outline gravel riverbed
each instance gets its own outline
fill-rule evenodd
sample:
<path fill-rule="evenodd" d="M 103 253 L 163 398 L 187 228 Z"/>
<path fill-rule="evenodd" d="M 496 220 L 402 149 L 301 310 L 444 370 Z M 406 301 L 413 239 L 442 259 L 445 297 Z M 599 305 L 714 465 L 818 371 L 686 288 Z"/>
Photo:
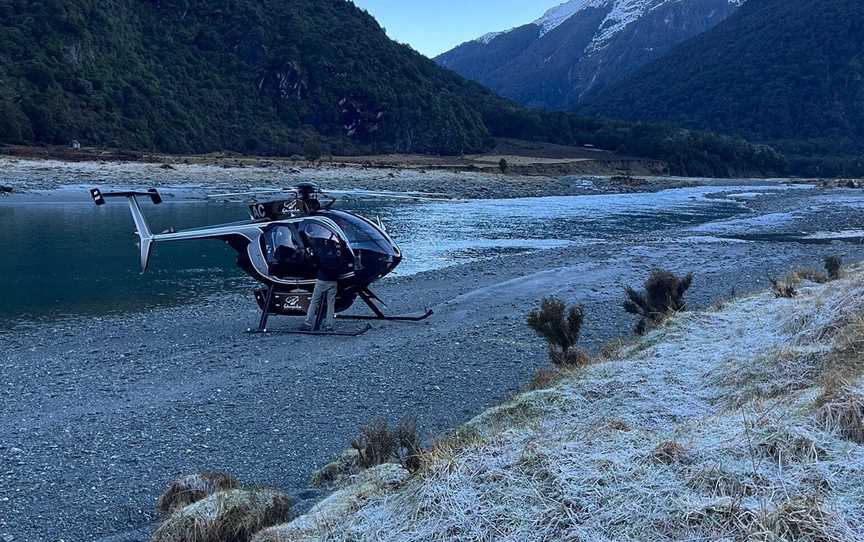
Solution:
<path fill-rule="evenodd" d="M 766 287 L 766 274 L 779 275 L 794 267 L 820 267 L 824 255 L 841 252 L 848 261 L 864 259 L 864 247 L 859 243 L 814 244 L 767 238 L 747 241 L 698 235 L 692 228 L 658 235 L 650 232 L 617 240 L 493 258 L 380 282 L 377 290 L 393 314 L 433 308 L 436 315 L 421 324 L 376 323 L 370 332 L 358 338 L 313 337 L 278 334 L 298 322 L 274 317 L 269 335 L 250 335 L 243 331 L 257 323 L 258 310 L 248 291 L 197 299 L 187 306 L 159 308 L 115 316 L 76 317 L 39 324 L 23 324 L 0 332 L 0 535 L 2 542 L 147 541 L 155 516 L 153 504 L 168 481 L 178 475 L 203 470 L 227 470 L 246 483 L 270 485 L 286 490 L 307 505 L 322 495 L 306 486 L 311 473 L 345 449 L 359 427 L 375 417 L 415 416 L 424 436 L 443 433 L 517 392 L 546 361 L 545 347 L 525 326 L 525 316 L 543 296 L 553 295 L 584 304 L 588 315 L 582 343 L 594 351 L 610 339 L 630 335 L 634 320 L 621 309 L 623 285 L 638 285 L 655 266 L 696 274 L 689 297 L 692 307 L 704 306 L 730 295 Z M 864 218 L 864 209 L 858 204 L 832 212 L 820 208 L 830 191 L 767 196 L 753 205 L 761 217 L 776 212 L 789 216 L 789 231 L 837 231 L 854 229 Z"/>

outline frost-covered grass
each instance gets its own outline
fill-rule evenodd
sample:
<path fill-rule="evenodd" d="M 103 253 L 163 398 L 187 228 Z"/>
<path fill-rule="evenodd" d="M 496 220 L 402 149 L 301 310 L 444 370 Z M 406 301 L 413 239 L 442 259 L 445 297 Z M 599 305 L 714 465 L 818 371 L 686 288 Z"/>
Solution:
<path fill-rule="evenodd" d="M 776 298 L 769 292 L 733 301 L 714 311 L 678 315 L 639 342 L 620 348 L 616 357 L 570 374 L 548 389 L 530 392 L 477 417 L 432 449 L 420 474 L 361 493 L 351 487 L 338 492 L 300 520 L 258 536 L 255 541 L 334 540 L 370 541 L 475 540 L 547 541 L 551 540 L 610 541 L 750 540 L 831 542 L 864 540 L 864 452 L 862 427 L 864 383 L 861 378 L 864 332 L 864 272 L 858 268 L 840 280 L 821 285 L 803 283 L 795 299 Z"/>

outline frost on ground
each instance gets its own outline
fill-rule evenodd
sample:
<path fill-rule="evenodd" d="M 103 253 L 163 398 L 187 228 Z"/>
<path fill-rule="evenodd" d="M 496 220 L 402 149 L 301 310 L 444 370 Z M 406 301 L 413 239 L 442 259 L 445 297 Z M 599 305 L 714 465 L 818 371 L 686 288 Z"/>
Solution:
<path fill-rule="evenodd" d="M 864 382 L 860 379 L 864 349 L 864 271 L 860 270 L 827 285 L 805 285 L 795 299 L 776 299 L 770 292 L 736 300 L 714 311 L 679 315 L 637 343 L 621 348 L 612 361 L 594 364 L 548 389 L 520 395 L 508 404 L 485 412 L 436 445 L 426 458 L 425 470 L 413 477 L 373 480 L 378 473 L 371 470 L 294 522 L 257 534 L 256 542 L 315 540 L 418 541 L 422 540 L 601 541 L 761 540 L 768 541 L 864 541 Z"/>

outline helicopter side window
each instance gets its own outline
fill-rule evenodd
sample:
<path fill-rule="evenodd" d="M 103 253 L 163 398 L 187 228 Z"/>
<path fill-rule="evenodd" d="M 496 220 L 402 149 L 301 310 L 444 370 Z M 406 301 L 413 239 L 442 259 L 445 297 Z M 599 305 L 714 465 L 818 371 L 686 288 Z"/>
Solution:
<path fill-rule="evenodd" d="M 264 253 L 271 272 L 280 277 L 293 276 L 298 272 L 298 267 L 302 267 L 304 263 L 303 245 L 296 231 L 290 225 L 279 225 L 266 231 L 263 237 L 264 243 Z"/>
<path fill-rule="evenodd" d="M 296 250 L 299 248 L 294 238 L 293 231 L 287 226 L 280 226 L 270 229 L 265 236 L 265 253 L 269 264 L 277 263 L 280 259 L 280 254 Z"/>
<path fill-rule="evenodd" d="M 334 232 L 320 224 L 313 222 L 304 223 L 302 230 L 311 240 L 339 240 L 338 236 Z"/>

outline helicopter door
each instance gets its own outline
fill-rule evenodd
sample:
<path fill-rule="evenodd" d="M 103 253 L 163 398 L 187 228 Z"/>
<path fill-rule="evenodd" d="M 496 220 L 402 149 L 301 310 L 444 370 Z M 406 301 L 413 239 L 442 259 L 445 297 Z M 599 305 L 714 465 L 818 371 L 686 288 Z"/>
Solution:
<path fill-rule="evenodd" d="M 292 277 L 302 277 L 308 274 L 309 270 L 304 270 L 305 264 L 304 247 L 295 225 L 289 224 L 279 224 L 266 229 L 262 238 L 264 246 L 264 254 L 271 274 L 281 278 Z"/>
<path fill-rule="evenodd" d="M 355 256 L 352 248 L 344 233 L 339 226 L 327 219 L 318 217 L 306 219 L 302 221 L 299 228 L 300 236 L 304 244 L 304 248 L 308 248 L 312 251 L 304 251 L 304 254 L 310 261 L 312 257 L 310 252 L 322 249 L 326 243 L 335 241 L 340 243 L 343 248 L 344 265 L 346 272 L 353 272 Z"/>

